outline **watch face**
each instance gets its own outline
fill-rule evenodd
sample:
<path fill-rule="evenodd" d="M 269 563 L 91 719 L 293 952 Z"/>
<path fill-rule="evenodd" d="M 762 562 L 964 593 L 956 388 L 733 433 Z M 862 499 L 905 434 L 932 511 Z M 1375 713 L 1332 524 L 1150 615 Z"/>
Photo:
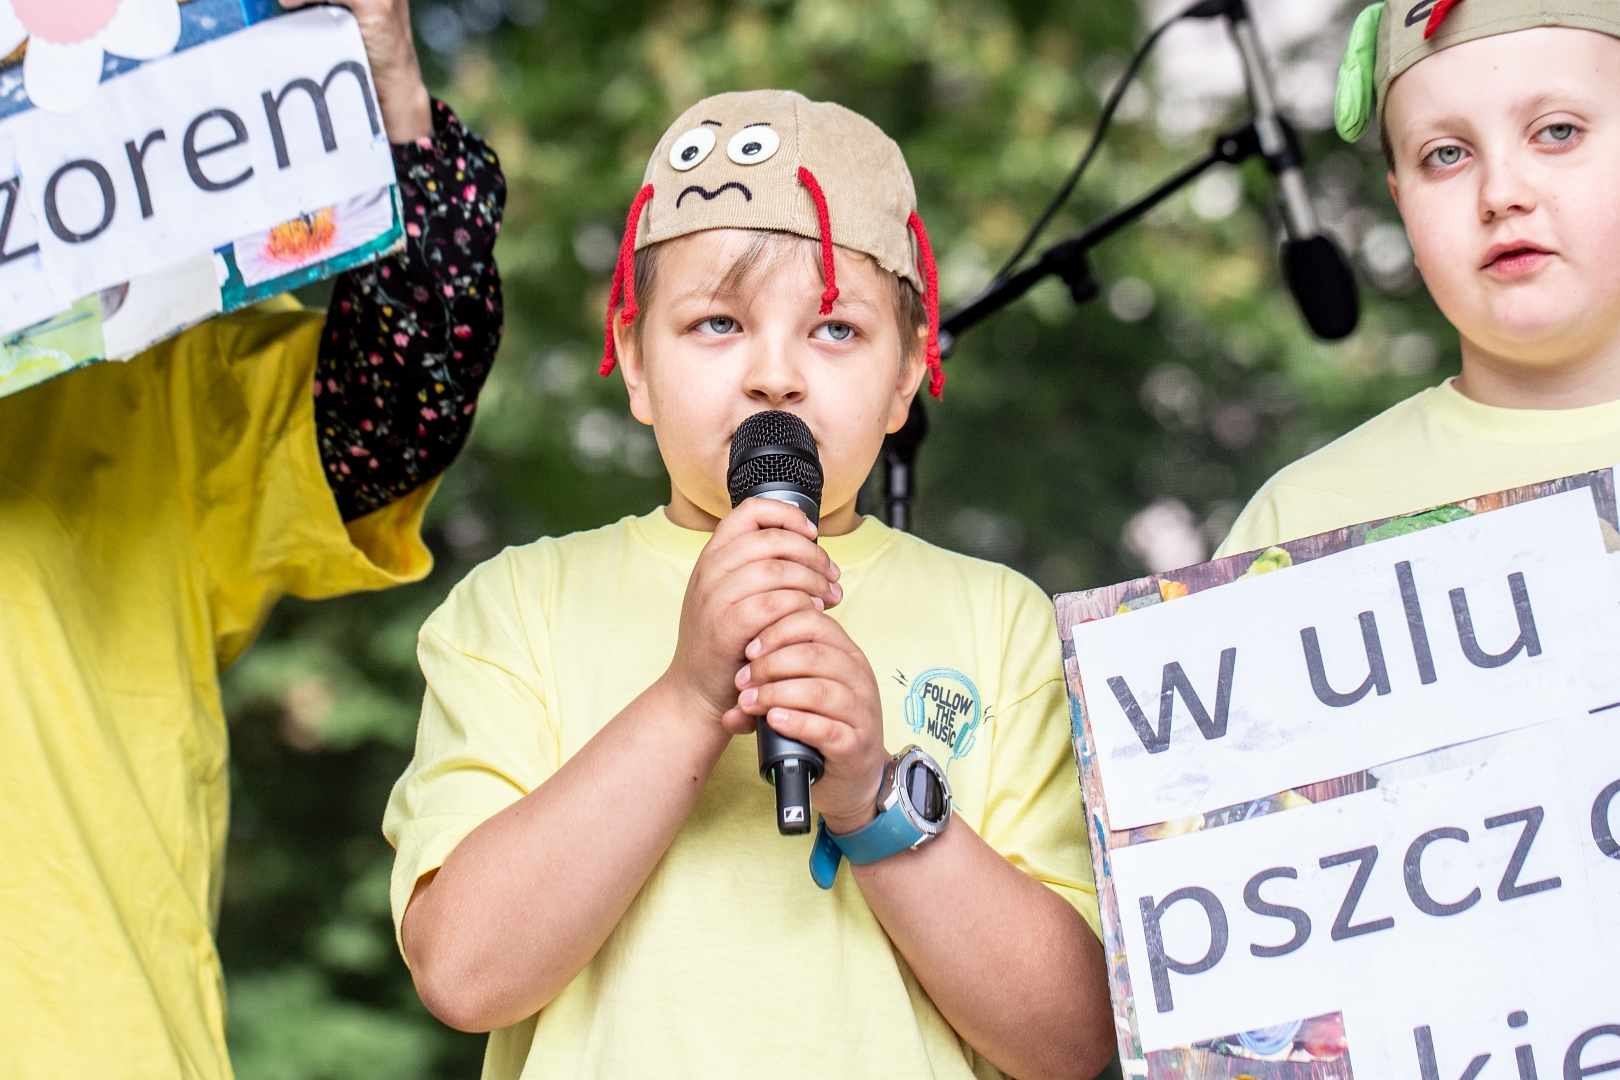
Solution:
<path fill-rule="evenodd" d="M 927 822 L 938 822 L 943 818 L 945 811 L 944 793 L 939 779 L 934 772 L 921 762 L 913 761 L 908 768 L 905 780 L 907 794 L 912 807 Z"/>

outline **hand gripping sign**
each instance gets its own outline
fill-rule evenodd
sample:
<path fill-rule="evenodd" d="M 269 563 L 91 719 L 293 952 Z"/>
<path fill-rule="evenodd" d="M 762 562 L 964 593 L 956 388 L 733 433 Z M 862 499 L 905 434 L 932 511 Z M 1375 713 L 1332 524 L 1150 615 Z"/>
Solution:
<path fill-rule="evenodd" d="M 347 10 L 324 7 L 277 17 L 268 0 L 94 0 L 65 4 L 35 0 L 0 0 L 0 107 L 0 395 L 99 358 L 124 359 L 186 326 L 359 264 L 395 247 L 402 237 L 392 161 L 358 27 Z"/>
<path fill-rule="evenodd" d="M 1620 1071 L 1620 637 L 1620 544 L 1612 469 L 1345 530 L 1057 600 L 1123 1060 L 1136 1075 L 1271 1080 L 1581 1078 Z"/>

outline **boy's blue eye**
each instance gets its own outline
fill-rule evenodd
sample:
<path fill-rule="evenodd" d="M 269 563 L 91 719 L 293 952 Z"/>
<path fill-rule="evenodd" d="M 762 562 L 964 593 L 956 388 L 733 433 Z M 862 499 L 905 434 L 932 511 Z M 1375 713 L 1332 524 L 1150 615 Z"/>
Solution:
<path fill-rule="evenodd" d="M 1441 147 L 1435 150 L 1432 156 L 1436 164 L 1443 166 L 1455 165 L 1462 158 L 1462 150 L 1460 146 L 1451 145 Z"/>
<path fill-rule="evenodd" d="M 854 335 L 854 328 L 848 324 L 839 322 L 822 324 L 818 329 L 829 339 L 838 342 L 846 341 Z"/>
<path fill-rule="evenodd" d="M 1575 125 L 1566 123 L 1547 125 L 1542 132 L 1551 140 L 1555 142 L 1564 142 L 1572 138 L 1576 131 Z"/>
<path fill-rule="evenodd" d="M 719 316 L 706 319 L 699 323 L 699 329 L 711 334 L 724 335 L 730 334 L 736 331 L 738 327 L 736 320 L 730 317 Z"/>

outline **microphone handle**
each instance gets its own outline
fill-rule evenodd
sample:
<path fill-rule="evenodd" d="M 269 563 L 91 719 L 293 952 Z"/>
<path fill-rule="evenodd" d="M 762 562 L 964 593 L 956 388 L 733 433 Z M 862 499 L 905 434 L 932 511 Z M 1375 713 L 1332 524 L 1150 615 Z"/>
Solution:
<path fill-rule="evenodd" d="M 781 736 L 761 716 L 757 731 L 759 771 L 762 779 L 773 784 L 776 794 L 776 818 L 779 831 L 782 835 L 799 835 L 811 831 L 811 808 L 810 787 L 824 772 L 824 760 L 818 751 L 807 745 Z"/>

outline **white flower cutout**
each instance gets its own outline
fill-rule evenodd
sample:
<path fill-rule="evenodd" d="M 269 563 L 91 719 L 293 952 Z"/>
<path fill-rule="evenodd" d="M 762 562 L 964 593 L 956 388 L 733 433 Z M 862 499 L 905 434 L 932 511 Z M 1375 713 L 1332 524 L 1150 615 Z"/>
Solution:
<path fill-rule="evenodd" d="M 74 113 L 88 103 L 100 81 L 106 53 L 135 60 L 150 60 L 170 53 L 178 42 L 181 26 L 178 0 L 0 0 L 0 56 L 8 55 L 26 40 L 28 45 L 23 66 L 25 91 L 35 107 L 54 113 Z"/>

